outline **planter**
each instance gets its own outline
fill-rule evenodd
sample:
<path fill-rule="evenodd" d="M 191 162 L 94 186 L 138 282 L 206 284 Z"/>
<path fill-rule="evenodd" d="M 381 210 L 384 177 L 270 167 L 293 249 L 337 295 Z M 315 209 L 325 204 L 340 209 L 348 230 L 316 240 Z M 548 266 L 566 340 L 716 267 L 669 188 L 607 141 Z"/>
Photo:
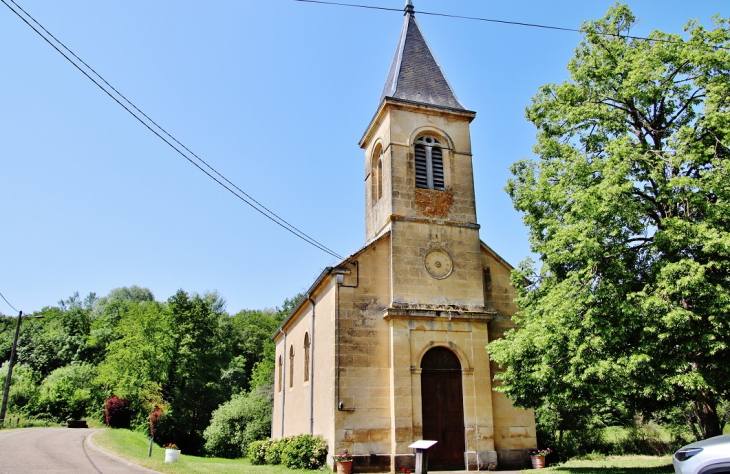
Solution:
<path fill-rule="evenodd" d="M 352 470 L 352 467 L 353 461 L 351 460 L 347 461 L 338 461 L 337 464 L 337 474 L 350 474 Z"/>
<path fill-rule="evenodd" d="M 530 456 L 531 464 L 532 462 L 532 467 L 535 469 L 545 468 L 545 461 L 546 457 L 544 456 Z"/>
<path fill-rule="evenodd" d="M 165 452 L 165 463 L 173 463 L 178 461 L 180 456 L 181 450 L 170 449 L 166 449 Z"/>

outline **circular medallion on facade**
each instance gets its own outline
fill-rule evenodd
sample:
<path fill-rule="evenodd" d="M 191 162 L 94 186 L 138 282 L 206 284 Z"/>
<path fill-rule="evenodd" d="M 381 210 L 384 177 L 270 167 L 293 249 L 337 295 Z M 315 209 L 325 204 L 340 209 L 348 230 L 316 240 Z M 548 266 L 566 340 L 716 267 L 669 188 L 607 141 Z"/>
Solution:
<path fill-rule="evenodd" d="M 453 270 L 453 261 L 448 253 L 439 249 L 434 249 L 429 251 L 424 258 L 424 265 L 429 274 L 436 279 L 443 279 L 449 276 Z"/>

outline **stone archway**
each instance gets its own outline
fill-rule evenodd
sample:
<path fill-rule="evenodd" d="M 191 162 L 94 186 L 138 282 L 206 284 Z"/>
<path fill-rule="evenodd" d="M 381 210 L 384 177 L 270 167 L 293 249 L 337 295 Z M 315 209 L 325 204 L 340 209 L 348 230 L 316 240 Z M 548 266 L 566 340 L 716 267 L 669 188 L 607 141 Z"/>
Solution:
<path fill-rule="evenodd" d="M 461 364 L 455 353 L 444 347 L 434 347 L 425 353 L 421 362 L 421 382 L 423 439 L 439 441 L 436 445 L 429 450 L 429 469 L 434 470 L 464 470 L 465 434 Z"/>

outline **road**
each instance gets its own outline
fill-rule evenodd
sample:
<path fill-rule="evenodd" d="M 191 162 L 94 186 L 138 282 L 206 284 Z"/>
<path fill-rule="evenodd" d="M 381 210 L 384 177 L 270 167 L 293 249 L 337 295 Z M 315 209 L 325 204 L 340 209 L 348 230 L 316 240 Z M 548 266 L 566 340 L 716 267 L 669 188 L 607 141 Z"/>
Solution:
<path fill-rule="evenodd" d="M 0 431 L 0 474 L 50 474 L 132 474 L 151 473 L 151 471 L 129 465 L 123 461 L 106 454 L 89 445 L 85 440 L 96 430 L 90 429 L 46 428 L 36 428 L 34 429 Z"/>

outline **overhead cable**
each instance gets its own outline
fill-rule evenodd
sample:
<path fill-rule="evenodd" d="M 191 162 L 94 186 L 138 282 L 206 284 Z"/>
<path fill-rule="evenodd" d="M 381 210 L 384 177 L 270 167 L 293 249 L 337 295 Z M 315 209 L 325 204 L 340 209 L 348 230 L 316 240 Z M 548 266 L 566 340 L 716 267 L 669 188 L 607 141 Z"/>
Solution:
<path fill-rule="evenodd" d="M 1 292 L 0 295 L 7 305 L 11 307 L 11 308 L 17 312 L 20 312 L 14 306 L 10 304 Z"/>
<path fill-rule="evenodd" d="M 570 32 L 582 33 L 582 29 L 569 28 L 538 24 L 503 20 L 457 15 L 413 10 L 417 14 L 435 16 L 459 19 L 471 20 L 509 25 L 530 27 Z M 360 8 L 381 10 L 403 12 L 403 9 L 379 7 L 364 5 L 333 2 L 318 0 L 293 0 L 297 2 L 318 4 L 339 6 Z M 651 38 L 627 35 L 623 35 L 616 33 L 601 32 L 601 35 L 628 39 L 680 44 L 680 42 L 666 39 Z M 730 49 L 730 47 L 720 46 L 712 46 L 715 48 Z"/>
<path fill-rule="evenodd" d="M 220 173 L 179 141 L 138 108 L 90 66 L 75 54 L 13 0 L 9 0 L 58 44 L 81 63 L 128 104 L 157 128 L 159 132 L 123 103 L 65 53 L 24 17 L 4 0 L 0 0 L 13 12 L 67 60 L 97 86 L 143 125 L 179 154 L 217 183 L 239 199 L 261 214 L 299 238 L 338 259 L 343 260 L 343 257 L 300 230 L 270 210 Z M 163 134 L 179 145 L 224 181 L 231 185 L 230 187 L 222 182 L 188 156 L 179 148 L 165 138 Z M 243 196 L 234 191 L 231 187 L 240 192 Z"/>

